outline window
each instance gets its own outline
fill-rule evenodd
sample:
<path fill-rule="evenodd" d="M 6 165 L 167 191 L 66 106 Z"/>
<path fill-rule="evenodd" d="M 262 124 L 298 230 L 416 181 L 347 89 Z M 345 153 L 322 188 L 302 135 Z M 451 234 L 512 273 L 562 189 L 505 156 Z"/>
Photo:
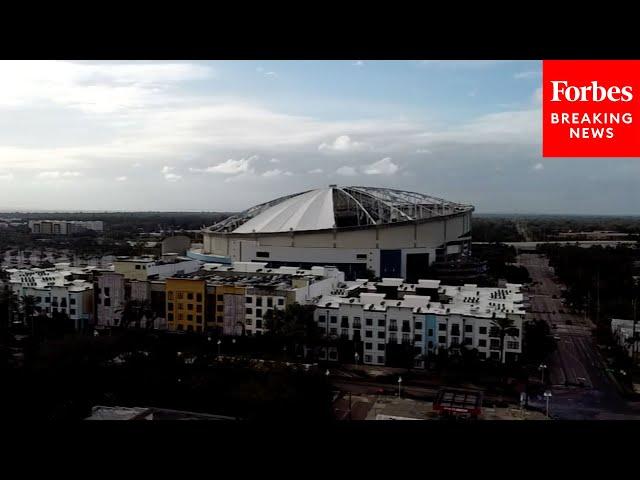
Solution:
<path fill-rule="evenodd" d="M 222 316 L 218 316 L 217 315 L 216 320 L 218 323 L 222 323 L 223 322 L 223 318 Z"/>
<path fill-rule="evenodd" d="M 279 298 L 278 300 L 278 304 L 279 306 L 283 306 L 284 304 L 284 300 L 283 298 Z"/>
<path fill-rule="evenodd" d="M 189 310 L 193 310 L 193 304 L 187 304 L 187 309 Z"/>
<path fill-rule="evenodd" d="M 446 324 L 442 323 L 440 325 L 439 323 L 438 330 L 441 331 L 446 331 Z"/>
<path fill-rule="evenodd" d="M 473 331 L 473 325 L 468 324 L 466 325 L 465 326 L 464 331 L 467 333 L 472 333 Z"/>
<path fill-rule="evenodd" d="M 365 331 L 365 337 L 368 338 L 372 338 L 372 337 L 373 332 L 369 330 Z"/>
<path fill-rule="evenodd" d="M 509 332 L 509 336 L 515 337 L 519 337 L 520 333 L 520 330 L 517 328 L 513 328 L 512 331 Z"/>
<path fill-rule="evenodd" d="M 459 345 L 459 337 L 452 337 L 451 340 L 451 344 L 452 346 L 456 346 Z"/>
<path fill-rule="evenodd" d="M 403 320 L 402 328 L 402 332 L 410 332 L 410 322 L 407 320 Z"/>
<path fill-rule="evenodd" d="M 327 322 L 326 321 L 326 316 L 324 315 L 319 315 L 318 318 L 318 322 L 321 323 Z"/>
<path fill-rule="evenodd" d="M 519 349 L 519 342 L 509 341 L 507 343 L 507 349 L 515 350 Z"/>
<path fill-rule="evenodd" d="M 500 335 L 499 328 L 497 327 L 491 327 L 489 332 L 489 336 L 492 337 L 499 337 Z"/>
<path fill-rule="evenodd" d="M 478 342 L 478 346 L 481 347 L 485 347 L 487 346 L 487 342 L 486 339 L 480 339 Z"/>
<path fill-rule="evenodd" d="M 137 264 L 136 266 L 135 264 L 135 269 L 138 270 L 140 270 L 141 269 L 141 265 Z"/>
<path fill-rule="evenodd" d="M 365 343 L 365 349 L 370 350 L 373 348 L 372 345 L 372 343 Z"/>
<path fill-rule="evenodd" d="M 366 260 L 367 258 L 367 254 L 357 254 L 356 257 L 357 259 L 364 260 L 362 259 Z"/>
<path fill-rule="evenodd" d="M 217 295 L 217 301 L 222 302 L 224 299 L 223 295 Z"/>
<path fill-rule="evenodd" d="M 377 344 L 377 350 L 380 351 L 384 351 L 385 349 L 385 345 L 384 343 L 381 343 Z"/>
<path fill-rule="evenodd" d="M 414 340 L 417 341 L 422 341 L 422 335 L 418 334 L 415 334 L 414 336 Z"/>
<path fill-rule="evenodd" d="M 464 339 L 463 344 L 466 345 L 472 345 L 472 339 L 471 337 L 467 337 L 465 338 Z"/>
<path fill-rule="evenodd" d="M 111 306 L 110 298 L 105 298 L 104 301 L 104 306 Z"/>
<path fill-rule="evenodd" d="M 377 358 L 377 362 L 380 363 L 384 363 L 384 356 L 378 356 Z"/>
<path fill-rule="evenodd" d="M 74 309 L 70 309 L 70 315 L 74 315 L 76 314 L 76 310 Z"/>
<path fill-rule="evenodd" d="M 330 323 L 334 324 L 337 323 L 337 316 L 331 316 L 330 319 Z"/>
<path fill-rule="evenodd" d="M 428 329 L 428 331 L 427 335 L 431 337 L 434 335 L 433 329 Z"/>
<path fill-rule="evenodd" d="M 367 318 L 366 320 L 365 318 L 365 322 L 366 326 L 372 326 L 373 324 L 373 320 L 371 318 Z"/>
<path fill-rule="evenodd" d="M 182 324 L 178 324 L 177 326 L 177 330 L 181 331 L 183 330 L 183 326 Z"/>
<path fill-rule="evenodd" d="M 187 331 L 192 332 L 193 330 L 193 325 L 188 325 L 187 327 Z"/>
<path fill-rule="evenodd" d="M 193 316 L 192 314 L 188 314 L 187 317 L 187 321 L 188 321 L 192 322 L 193 320 Z"/>
<path fill-rule="evenodd" d="M 384 339 L 385 337 L 385 332 L 383 331 L 377 333 L 377 338 L 380 339 Z"/>
<path fill-rule="evenodd" d="M 246 314 L 251 315 L 253 312 L 252 308 L 246 308 Z"/>
<path fill-rule="evenodd" d="M 378 327 L 385 327 L 386 323 L 386 320 L 382 319 L 381 319 L 379 320 L 378 321 Z"/>
<path fill-rule="evenodd" d="M 109 287 L 105 287 L 104 290 L 104 295 L 106 296 L 110 296 L 110 289 Z"/>
<path fill-rule="evenodd" d="M 439 336 L 438 338 L 438 342 L 441 343 L 446 343 L 446 337 L 444 336 Z"/>
<path fill-rule="evenodd" d="M 45 303 L 50 303 L 51 300 L 50 297 L 46 297 L 45 299 Z"/>
<path fill-rule="evenodd" d="M 198 304 L 197 306 L 196 304 L 196 311 L 197 313 L 201 313 L 202 311 L 202 305 Z"/>
<path fill-rule="evenodd" d="M 269 258 L 270 255 L 269 252 L 256 252 L 256 257 L 261 258 Z"/>
<path fill-rule="evenodd" d="M 257 319 L 256 322 L 256 328 L 262 328 L 262 320 Z"/>
<path fill-rule="evenodd" d="M 460 325 L 458 324 L 452 324 L 451 327 L 451 334 L 454 335 L 460 335 Z"/>
<path fill-rule="evenodd" d="M 268 297 L 267 300 L 267 307 L 273 307 L 273 299 L 270 297 Z"/>
<path fill-rule="evenodd" d="M 202 323 L 203 318 L 202 315 L 197 315 L 196 318 L 196 322 L 198 323 Z"/>
<path fill-rule="evenodd" d="M 418 322 L 420 321 L 416 322 L 415 322 L 414 326 L 415 330 L 421 330 L 422 328 L 422 322 Z"/>
<path fill-rule="evenodd" d="M 174 319 L 174 314 L 172 313 L 168 313 L 168 321 L 172 322 Z"/>
<path fill-rule="evenodd" d="M 196 301 L 201 303 L 203 298 L 201 293 L 197 293 L 196 296 Z"/>
<path fill-rule="evenodd" d="M 479 334 L 483 334 L 483 335 L 487 333 L 487 327 L 481 327 L 483 326 L 479 327 Z"/>
<path fill-rule="evenodd" d="M 337 328 L 330 328 L 330 335 L 337 335 Z"/>
<path fill-rule="evenodd" d="M 371 363 L 372 361 L 372 356 L 370 355 L 365 355 L 364 358 L 365 363 Z"/>
<path fill-rule="evenodd" d="M 184 304 L 180 303 L 178 303 L 178 310 L 183 310 L 184 308 Z"/>
<path fill-rule="evenodd" d="M 168 291 L 170 292 L 167 292 L 167 299 L 169 300 L 173 300 L 174 298 L 173 292 L 172 291 Z"/>
<path fill-rule="evenodd" d="M 183 292 L 176 292 L 176 298 L 180 300 L 184 298 Z"/>
<path fill-rule="evenodd" d="M 428 342 L 428 347 L 429 349 L 433 348 L 433 342 L 431 341 Z"/>
<path fill-rule="evenodd" d="M 187 299 L 189 300 L 193 300 L 193 293 L 189 292 L 188 294 L 187 292 Z"/>
<path fill-rule="evenodd" d="M 349 324 L 349 320 L 347 316 L 342 316 L 341 319 L 341 327 L 346 328 L 348 328 Z"/>
<path fill-rule="evenodd" d="M 491 339 L 490 342 L 490 348 L 493 349 L 499 350 L 500 348 L 500 341 L 497 339 Z"/>
<path fill-rule="evenodd" d="M 180 313 L 178 313 L 177 319 L 179 320 L 177 321 L 182 321 L 183 319 L 183 315 Z"/>
<path fill-rule="evenodd" d="M 76 299 L 75 298 L 71 298 L 70 300 L 70 304 L 73 305 L 77 304 L 76 303 Z M 40 301 L 39 297 L 38 296 L 38 301 Z"/>
<path fill-rule="evenodd" d="M 170 302 L 170 303 L 167 304 L 167 307 L 168 311 L 173 311 L 174 309 L 174 304 Z"/>
<path fill-rule="evenodd" d="M 256 300 L 256 306 L 261 307 L 262 305 L 262 297 L 257 297 Z"/>
<path fill-rule="evenodd" d="M 216 307 L 216 311 L 219 312 L 223 312 L 224 310 L 224 306 L 222 305 L 217 305 Z"/>
<path fill-rule="evenodd" d="M 251 304 L 252 302 L 252 297 L 246 297 L 246 302 L 247 304 Z"/>

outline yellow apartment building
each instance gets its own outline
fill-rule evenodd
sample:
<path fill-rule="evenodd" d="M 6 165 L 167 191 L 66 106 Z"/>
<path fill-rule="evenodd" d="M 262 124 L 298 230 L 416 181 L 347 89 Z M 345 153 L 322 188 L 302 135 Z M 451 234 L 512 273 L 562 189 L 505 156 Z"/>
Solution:
<path fill-rule="evenodd" d="M 166 281 L 166 314 L 169 331 L 176 331 L 205 332 L 205 304 L 206 284 L 204 279 L 194 278 L 168 278 Z"/>

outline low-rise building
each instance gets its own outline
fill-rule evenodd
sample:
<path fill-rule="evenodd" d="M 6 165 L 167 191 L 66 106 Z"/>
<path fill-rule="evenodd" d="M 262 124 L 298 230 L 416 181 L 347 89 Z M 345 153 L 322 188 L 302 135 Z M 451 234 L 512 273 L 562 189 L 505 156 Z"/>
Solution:
<path fill-rule="evenodd" d="M 30 296 L 34 298 L 36 312 L 50 317 L 55 313 L 65 313 L 72 320 L 76 330 L 82 330 L 93 324 L 94 310 L 94 287 L 91 279 L 94 271 L 94 267 L 74 268 L 67 264 L 56 264 L 55 268 L 45 269 L 36 268 L 30 269 L 7 269 L 10 287 L 18 297 Z"/>
<path fill-rule="evenodd" d="M 373 365 L 386 365 L 389 348 L 395 349 L 398 344 L 412 349 L 416 366 L 422 366 L 425 356 L 443 351 L 459 353 L 462 348 L 476 350 L 480 359 L 489 358 L 505 362 L 517 360 L 522 351 L 522 342 L 524 315 L 523 298 L 519 285 L 507 284 L 505 288 L 480 288 L 473 284 L 461 286 L 446 286 L 435 280 L 420 280 L 415 284 L 407 284 L 402 279 L 384 278 L 379 282 L 360 280 L 346 283 L 346 287 L 316 300 L 315 320 L 323 333 L 329 338 L 354 340 L 363 363 Z M 338 360 L 336 349 L 330 349 L 327 353 L 321 352 L 321 359 Z M 504 342 L 500 341 L 504 332 Z"/>
<path fill-rule="evenodd" d="M 633 357 L 635 351 L 636 358 L 638 356 L 638 352 L 640 349 L 640 345 L 634 343 L 632 339 L 640 337 L 640 322 L 629 319 L 614 319 L 611 320 L 611 327 L 614 339 L 627 353 L 631 357 Z"/>
<path fill-rule="evenodd" d="M 174 275 L 187 274 L 192 273 L 198 270 L 202 264 L 201 262 L 184 257 L 176 256 L 168 256 L 158 260 L 154 257 L 117 257 L 114 262 L 114 272 L 122 274 L 126 280 L 134 280 L 145 281 L 151 279 L 164 279 Z"/>

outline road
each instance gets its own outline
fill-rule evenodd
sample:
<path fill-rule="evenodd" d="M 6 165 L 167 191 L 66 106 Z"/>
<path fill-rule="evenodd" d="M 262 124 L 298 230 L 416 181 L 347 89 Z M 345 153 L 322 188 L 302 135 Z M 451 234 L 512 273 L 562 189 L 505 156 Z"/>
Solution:
<path fill-rule="evenodd" d="M 534 254 L 518 255 L 518 263 L 527 268 L 535 285 L 527 292 L 530 306 L 527 319 L 542 319 L 548 322 L 556 339 L 557 349 L 547 362 L 548 369 L 546 373 L 552 386 L 551 411 L 561 419 L 591 419 L 640 418 L 640 410 L 637 405 L 626 401 L 618 392 L 617 388 L 607 373 L 605 365 L 595 347 L 591 332 L 593 325 L 590 319 L 566 311 L 561 300 L 561 287 L 554 279 L 553 272 L 545 256 Z M 529 403 L 538 406 L 544 405 L 544 399 L 531 399 Z"/>

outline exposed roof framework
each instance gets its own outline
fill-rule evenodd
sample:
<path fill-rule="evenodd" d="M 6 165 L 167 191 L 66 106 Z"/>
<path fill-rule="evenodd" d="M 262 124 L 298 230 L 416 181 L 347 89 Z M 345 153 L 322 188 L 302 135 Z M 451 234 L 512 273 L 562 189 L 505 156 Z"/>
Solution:
<path fill-rule="evenodd" d="M 460 204 L 419 193 L 383 188 L 357 186 L 343 187 L 332 185 L 327 188 L 317 189 L 286 196 L 255 206 L 210 227 L 206 231 L 224 233 L 270 233 L 296 231 L 318 230 L 388 224 L 397 222 L 412 221 L 444 216 L 473 210 L 473 206 Z"/>

